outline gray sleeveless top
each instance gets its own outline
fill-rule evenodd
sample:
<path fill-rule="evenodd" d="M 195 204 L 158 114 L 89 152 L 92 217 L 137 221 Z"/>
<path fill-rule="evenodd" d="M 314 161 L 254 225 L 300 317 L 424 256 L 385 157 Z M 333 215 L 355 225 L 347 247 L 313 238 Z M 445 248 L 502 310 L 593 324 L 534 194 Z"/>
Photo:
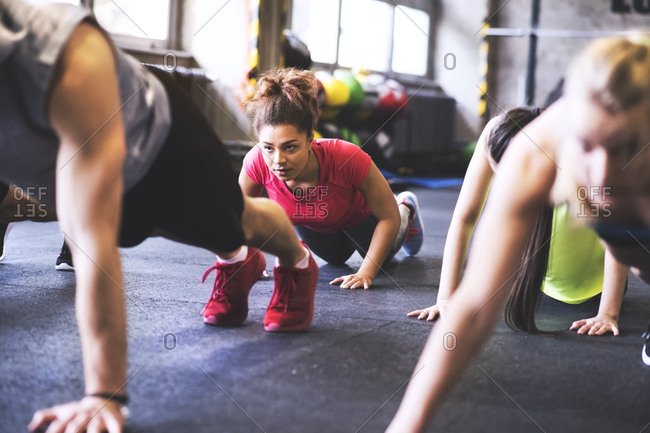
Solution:
<path fill-rule="evenodd" d="M 49 4 L 18 0 L 0 0 L 0 180 L 17 185 L 31 191 L 38 190 L 41 202 L 55 205 L 55 166 L 59 141 L 49 123 L 47 113 L 47 97 L 56 61 L 73 30 L 84 20 L 95 22 L 88 10 L 65 4 Z M 127 154 L 123 167 L 125 190 L 131 188 L 146 174 L 166 138 L 171 121 L 168 97 L 161 83 L 132 57 L 116 49 L 116 69 L 122 106 L 121 112 L 125 127 Z"/>

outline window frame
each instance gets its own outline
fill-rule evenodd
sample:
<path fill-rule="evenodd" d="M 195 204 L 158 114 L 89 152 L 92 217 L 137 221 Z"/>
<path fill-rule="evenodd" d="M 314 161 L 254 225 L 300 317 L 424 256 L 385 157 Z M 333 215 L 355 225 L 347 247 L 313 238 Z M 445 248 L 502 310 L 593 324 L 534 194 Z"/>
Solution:
<path fill-rule="evenodd" d="M 428 10 L 421 7 L 422 5 L 418 5 L 416 0 L 407 1 L 403 1 L 398 4 L 394 1 L 390 0 L 374 0 L 389 4 L 392 8 L 393 23 L 391 29 L 391 46 L 389 52 L 388 64 L 389 70 L 385 71 L 379 71 L 367 69 L 369 72 L 376 73 L 392 78 L 404 83 L 433 83 L 433 39 L 431 35 L 434 27 L 434 15 L 435 9 L 433 6 Z M 420 75 L 396 72 L 392 68 L 393 53 L 394 33 L 394 18 L 397 11 L 396 9 L 401 6 L 421 10 L 429 15 L 428 43 L 427 54 L 427 67 L 424 75 Z M 336 62 L 332 63 L 313 61 L 313 68 L 332 71 L 336 69 L 349 69 L 349 67 L 339 64 L 340 49 L 342 0 L 338 0 L 339 20 L 337 31 Z M 288 27 L 293 29 L 293 1 L 290 0 L 290 12 L 288 15 Z"/>
<path fill-rule="evenodd" d="M 119 47 L 129 51 L 135 51 L 149 53 L 164 53 L 172 51 L 182 51 L 181 31 L 179 27 L 182 20 L 182 0 L 169 0 L 169 22 L 167 39 L 164 40 L 151 38 L 113 33 L 108 30 L 114 43 Z M 94 6 L 95 0 L 80 0 L 80 5 L 90 10 L 94 17 L 95 15 Z"/>

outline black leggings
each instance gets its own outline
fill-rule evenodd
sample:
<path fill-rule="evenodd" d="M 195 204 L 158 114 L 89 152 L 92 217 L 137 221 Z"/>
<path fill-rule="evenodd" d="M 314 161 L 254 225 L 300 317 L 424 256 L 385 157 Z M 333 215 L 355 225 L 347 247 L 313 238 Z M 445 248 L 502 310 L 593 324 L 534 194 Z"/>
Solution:
<path fill-rule="evenodd" d="M 366 219 L 356 226 L 337 233 L 325 233 L 316 231 L 303 226 L 296 226 L 296 230 L 301 238 L 307 245 L 313 253 L 329 263 L 335 265 L 343 265 L 352 255 L 356 250 L 364 258 L 370 245 L 378 220 L 373 214 L 366 218 Z M 391 260 L 397 251 L 391 250 L 384 263 Z"/>
<path fill-rule="evenodd" d="M 153 164 L 142 180 L 126 193 L 124 199 L 120 240 L 120 246 L 133 246 L 143 241 L 157 230 L 179 241 L 217 252 L 227 252 L 235 250 L 244 243 L 244 235 L 241 226 L 241 218 L 243 210 L 243 197 L 237 181 L 237 175 L 231 166 L 228 152 L 207 121 L 190 98 L 165 71 L 152 67 L 151 71 L 162 83 L 169 97 L 172 123 L 168 136 Z"/>
<path fill-rule="evenodd" d="M 10 185 L 0 181 L 0 204 L 5 199 L 9 191 Z"/>

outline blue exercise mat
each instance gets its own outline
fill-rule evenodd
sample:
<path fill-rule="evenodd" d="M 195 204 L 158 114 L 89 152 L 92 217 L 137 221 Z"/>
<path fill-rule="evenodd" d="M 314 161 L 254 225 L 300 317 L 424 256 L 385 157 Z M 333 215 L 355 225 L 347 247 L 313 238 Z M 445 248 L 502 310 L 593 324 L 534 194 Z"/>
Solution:
<path fill-rule="evenodd" d="M 408 184 L 432 189 L 439 188 L 462 185 L 464 179 L 460 178 L 425 178 L 409 176 L 401 176 L 385 170 L 380 170 L 381 172 L 387 180 L 394 182 Z"/>

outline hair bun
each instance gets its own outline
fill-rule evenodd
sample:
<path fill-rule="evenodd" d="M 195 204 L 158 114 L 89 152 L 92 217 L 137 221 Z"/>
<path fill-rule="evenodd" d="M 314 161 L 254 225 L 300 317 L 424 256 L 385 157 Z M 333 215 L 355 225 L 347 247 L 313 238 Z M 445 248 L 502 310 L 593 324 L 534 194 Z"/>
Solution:
<path fill-rule="evenodd" d="M 263 98 L 268 97 L 274 97 L 282 94 L 282 83 L 278 80 L 266 77 L 260 79 L 258 87 L 258 92 L 259 96 Z"/>

